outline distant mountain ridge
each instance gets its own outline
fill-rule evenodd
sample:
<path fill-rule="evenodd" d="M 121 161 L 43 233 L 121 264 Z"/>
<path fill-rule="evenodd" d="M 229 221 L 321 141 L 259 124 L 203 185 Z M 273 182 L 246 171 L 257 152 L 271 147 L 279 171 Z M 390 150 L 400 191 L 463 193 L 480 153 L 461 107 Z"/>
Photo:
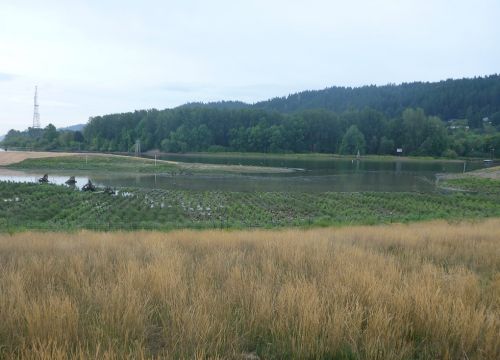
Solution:
<path fill-rule="evenodd" d="M 220 101 L 218 102 L 210 102 L 206 103 L 200 102 L 194 102 L 183 104 L 175 108 L 198 108 L 217 109 L 236 110 L 248 108 L 252 108 L 252 105 L 241 101 Z"/>
<path fill-rule="evenodd" d="M 57 129 L 60 131 L 83 131 L 83 130 L 86 125 L 87 124 L 75 124 L 77 125 L 72 125 L 67 127 L 59 128 Z"/>

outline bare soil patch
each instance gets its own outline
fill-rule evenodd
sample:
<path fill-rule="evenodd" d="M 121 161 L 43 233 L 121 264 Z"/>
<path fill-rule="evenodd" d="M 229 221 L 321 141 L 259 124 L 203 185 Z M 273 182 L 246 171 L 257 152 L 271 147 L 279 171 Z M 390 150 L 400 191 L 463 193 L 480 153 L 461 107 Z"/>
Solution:
<path fill-rule="evenodd" d="M 36 158 L 43 158 L 58 157 L 76 155 L 72 153 L 67 153 L 39 152 L 17 151 L 9 151 L 5 152 L 1 151 L 0 154 L 0 166 L 4 166 L 16 163 L 23 161 L 27 159 Z"/>

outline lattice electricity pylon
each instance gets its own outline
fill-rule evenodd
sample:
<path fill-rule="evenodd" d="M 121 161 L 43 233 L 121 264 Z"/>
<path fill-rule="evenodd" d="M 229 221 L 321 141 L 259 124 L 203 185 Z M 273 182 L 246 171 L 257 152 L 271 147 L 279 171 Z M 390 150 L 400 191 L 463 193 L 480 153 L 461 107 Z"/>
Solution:
<path fill-rule="evenodd" d="M 39 106 L 38 101 L 37 86 L 35 86 L 34 104 L 33 123 L 33 128 L 38 129 L 41 127 L 40 122 Z"/>

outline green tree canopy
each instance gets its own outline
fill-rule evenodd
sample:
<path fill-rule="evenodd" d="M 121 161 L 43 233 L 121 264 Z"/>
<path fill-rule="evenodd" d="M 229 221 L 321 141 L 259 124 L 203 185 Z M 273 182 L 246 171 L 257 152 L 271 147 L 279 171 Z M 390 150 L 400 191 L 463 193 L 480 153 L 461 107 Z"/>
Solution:
<path fill-rule="evenodd" d="M 343 137 L 342 142 L 340 148 L 340 154 L 357 154 L 357 152 L 364 153 L 365 151 L 365 140 L 364 136 L 361 132 L 356 125 L 351 125 Z"/>

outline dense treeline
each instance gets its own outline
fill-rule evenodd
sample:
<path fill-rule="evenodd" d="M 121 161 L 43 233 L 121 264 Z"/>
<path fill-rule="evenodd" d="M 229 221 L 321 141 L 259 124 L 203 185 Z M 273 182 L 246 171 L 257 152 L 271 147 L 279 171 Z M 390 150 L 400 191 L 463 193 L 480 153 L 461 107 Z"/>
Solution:
<path fill-rule="evenodd" d="M 309 152 L 355 154 L 394 154 L 401 147 L 406 155 L 457 156 L 486 156 L 493 147 L 498 156 L 500 152 L 500 133 L 491 125 L 487 125 L 488 131 L 474 131 L 458 124 L 453 130 L 436 117 L 428 116 L 420 109 L 407 109 L 397 117 L 391 118 L 376 110 L 349 111 L 339 114 L 324 110 L 309 110 L 291 114 L 246 109 L 238 110 L 226 110 L 211 108 L 185 108 L 167 110 L 147 110 L 130 113 L 108 115 L 91 118 L 83 132 L 57 131 L 51 124 L 44 129 L 30 129 L 24 132 L 10 131 L 2 144 L 7 147 L 18 147 L 38 149 L 61 149 L 115 152 L 134 152 L 136 140 L 140 140 L 142 151 L 157 149 L 168 152 L 209 151 L 274 152 Z"/>
<path fill-rule="evenodd" d="M 168 152 L 211 151 L 272 152 L 309 152 L 355 154 L 394 154 L 397 148 L 402 148 L 406 155 L 456 156 L 484 156 L 490 154 L 491 149 L 495 149 L 496 156 L 500 156 L 500 126 L 495 127 L 489 122 L 482 131 L 468 129 L 462 122 L 453 122 L 454 126 L 447 125 L 438 118 L 426 115 L 422 109 L 407 109 L 393 119 L 380 112 L 370 109 L 350 111 L 339 114 L 324 110 L 309 110 L 291 114 L 246 109 L 238 110 L 226 110 L 210 108 L 180 108 L 171 110 L 147 110 L 130 113 L 108 115 L 91 118 L 83 132 L 58 131 L 52 124 L 43 129 L 32 129 L 22 132 L 11 130 L 3 142 L 3 146 L 9 148 L 25 148 L 51 150 L 84 150 L 114 152 L 134 151 L 136 140 L 140 140 L 142 151 L 157 149 Z"/>
<path fill-rule="evenodd" d="M 395 117 L 407 108 L 421 108 L 428 114 L 437 116 L 446 121 L 452 119 L 468 119 L 469 125 L 474 128 L 480 128 L 484 117 L 500 116 L 500 75 L 485 76 L 468 79 L 449 80 L 431 83 L 425 82 L 404 83 L 399 85 L 373 86 L 365 86 L 356 88 L 346 87 L 333 87 L 316 91 L 306 91 L 257 103 L 252 106 L 257 108 L 282 112 L 292 112 L 310 109 L 320 108 L 338 112 L 342 112 L 352 109 L 362 109 L 368 107 L 382 112 L 389 117 Z"/>
<path fill-rule="evenodd" d="M 208 151 L 279 152 L 312 152 L 354 154 L 358 152 L 372 154 L 394 154 L 397 148 L 402 148 L 405 154 L 417 155 L 480 156 L 488 153 L 492 147 L 500 152 L 500 136 L 493 126 L 489 125 L 491 134 L 480 134 L 461 126 L 451 130 L 437 117 L 425 115 L 422 109 L 407 109 L 398 116 L 391 118 L 380 112 L 370 109 L 349 111 L 339 114 L 324 110 L 310 110 L 289 114 L 246 109 L 236 110 L 227 110 L 208 108 L 181 108 L 170 110 L 153 110 L 93 117 L 86 126 L 84 133 L 87 148 L 96 151 L 131 151 L 137 138 L 141 141 L 142 150 L 160 149 L 167 152 Z"/>
<path fill-rule="evenodd" d="M 82 150 L 84 147 L 84 139 L 82 131 L 57 130 L 54 125 L 50 124 L 42 129 L 30 128 L 25 131 L 10 130 L 1 143 L 4 148 L 26 149 L 39 150 L 57 150 L 61 149 Z"/>

